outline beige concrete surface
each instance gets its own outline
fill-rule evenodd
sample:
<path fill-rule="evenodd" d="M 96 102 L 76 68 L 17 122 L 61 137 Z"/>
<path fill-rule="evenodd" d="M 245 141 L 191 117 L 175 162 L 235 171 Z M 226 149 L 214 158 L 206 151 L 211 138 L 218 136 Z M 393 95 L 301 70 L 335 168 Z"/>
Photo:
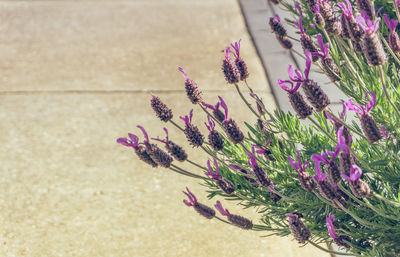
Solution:
<path fill-rule="evenodd" d="M 72 1 L 0 1 L 0 121 L 1 162 L 0 175 L 0 256 L 224 256 L 325 256 L 319 251 L 309 247 L 301 248 L 289 238 L 260 238 L 261 233 L 243 231 L 214 220 L 206 220 L 182 203 L 184 186 L 188 185 L 203 203 L 211 205 L 215 202 L 207 201 L 204 189 L 198 182 L 163 169 L 152 169 L 138 160 L 131 150 L 116 144 L 115 139 L 130 132 L 138 133 L 137 124 L 145 126 L 153 136 L 161 135 L 164 124 L 155 119 L 149 105 L 150 91 L 155 92 L 174 110 L 175 117 L 188 112 L 192 106 L 184 96 L 182 76 L 176 70 L 177 65 L 182 65 L 203 90 L 207 101 L 215 101 L 218 94 L 224 96 L 228 104 L 232 106 L 231 114 L 238 121 L 248 120 L 249 113 L 239 100 L 232 88 L 226 85 L 220 71 L 221 51 L 231 40 L 243 38 L 243 56 L 247 62 L 251 73 L 250 82 L 265 100 L 269 110 L 275 107 L 258 58 L 248 36 L 236 0 L 194 0 Z M 251 210 L 244 211 L 232 203 L 225 203 L 233 212 L 250 217 L 256 222 L 257 215 Z M 206 156 L 182 143 L 196 162 L 204 163 Z M 183 136 L 169 126 L 172 140 L 184 142 Z M 200 109 L 196 108 L 194 119 L 200 126 L 205 117 Z"/>

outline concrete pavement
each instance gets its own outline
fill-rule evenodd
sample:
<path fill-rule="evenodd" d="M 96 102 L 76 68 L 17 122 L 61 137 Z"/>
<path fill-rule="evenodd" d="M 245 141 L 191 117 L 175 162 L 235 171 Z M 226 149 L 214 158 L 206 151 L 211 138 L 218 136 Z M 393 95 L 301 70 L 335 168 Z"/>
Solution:
<path fill-rule="evenodd" d="M 131 150 L 116 144 L 115 139 L 130 132 L 139 133 L 135 126 L 140 123 L 151 131 L 151 136 L 163 136 L 162 123 L 155 119 L 149 104 L 150 92 L 157 93 L 174 111 L 175 117 L 187 113 L 192 106 L 184 96 L 182 75 L 177 71 L 177 66 L 184 67 L 190 77 L 197 81 L 204 93 L 206 101 L 215 102 L 217 95 L 222 95 L 232 107 L 231 114 L 238 121 L 248 120 L 249 112 L 243 105 L 234 105 L 240 100 L 231 87 L 226 84 L 220 70 L 223 48 L 233 41 L 242 38 L 242 54 L 248 65 L 251 75 L 249 82 L 265 100 L 269 109 L 276 107 L 259 59 L 247 33 L 238 3 L 233 0 L 180 0 L 90 1 L 39 1 L 0 1 L 0 8 L 0 93 L 1 143 L 0 158 L 2 162 L 0 181 L 0 256 L 283 256 L 324 256 L 320 251 L 310 247 L 301 248 L 290 238 L 260 238 L 260 234 L 230 227 L 215 220 L 207 221 L 182 203 L 184 186 L 189 186 L 202 202 L 212 205 L 215 201 L 208 201 L 203 187 L 197 182 L 164 169 L 153 169 L 138 160 Z M 249 210 L 245 211 L 231 203 L 226 206 L 238 213 L 256 220 L 256 212 Z M 204 163 L 206 157 L 182 143 L 196 162 Z M 200 127 L 205 115 L 196 107 L 194 120 Z M 183 142 L 183 136 L 170 126 L 172 140 Z"/>

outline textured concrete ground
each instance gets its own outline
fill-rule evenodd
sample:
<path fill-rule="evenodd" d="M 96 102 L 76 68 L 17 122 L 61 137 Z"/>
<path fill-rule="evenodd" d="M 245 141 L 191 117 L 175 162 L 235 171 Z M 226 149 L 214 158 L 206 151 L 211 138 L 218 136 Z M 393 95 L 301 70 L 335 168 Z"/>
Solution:
<path fill-rule="evenodd" d="M 201 201 L 210 205 L 215 202 L 207 201 L 202 187 L 195 181 L 163 169 L 152 169 L 137 160 L 132 151 L 116 144 L 115 139 L 130 132 L 139 133 L 135 126 L 140 123 L 151 131 L 151 136 L 162 135 L 162 123 L 154 118 L 149 103 L 150 92 L 154 92 L 174 109 L 175 117 L 187 113 L 192 106 L 184 97 L 182 77 L 176 67 L 182 65 L 202 89 L 207 101 L 215 101 L 218 94 L 226 97 L 227 103 L 232 106 L 231 114 L 238 121 L 248 120 L 249 112 L 242 106 L 232 88 L 226 85 L 220 71 L 221 51 L 229 42 L 242 38 L 242 52 L 251 72 L 250 83 L 262 95 L 270 110 L 275 107 L 263 70 L 246 30 L 237 2 L 233 0 L 197 0 L 73 1 L 39 1 L 0 1 L 0 8 L 0 120 L 1 164 L 0 173 L 0 256 L 233 256 L 324 256 L 321 252 L 310 247 L 301 248 L 290 238 L 260 238 L 261 233 L 243 231 L 214 220 L 207 221 L 182 203 L 182 190 L 187 184 Z M 243 211 L 232 203 L 225 204 L 235 212 L 256 219 L 255 212 Z M 195 161 L 203 163 L 206 157 L 186 146 Z M 196 107 L 194 120 L 200 126 L 205 115 Z M 177 130 L 172 128 L 170 138 L 183 141 Z"/>

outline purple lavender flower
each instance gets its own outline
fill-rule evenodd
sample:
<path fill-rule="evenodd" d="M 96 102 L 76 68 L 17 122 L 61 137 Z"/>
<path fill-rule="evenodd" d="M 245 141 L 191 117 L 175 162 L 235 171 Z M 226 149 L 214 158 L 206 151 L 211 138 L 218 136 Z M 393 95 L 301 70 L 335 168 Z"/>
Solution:
<path fill-rule="evenodd" d="M 275 16 L 270 18 L 269 23 L 269 24 L 271 28 L 272 32 L 279 36 L 283 37 L 287 36 L 287 32 L 286 30 L 281 23 L 281 21 L 279 15 L 276 14 Z"/>
<path fill-rule="evenodd" d="M 367 183 L 364 181 L 360 179 L 362 172 L 361 168 L 356 165 L 352 165 L 350 171 L 350 177 L 345 174 L 340 175 L 347 180 L 349 181 L 351 190 L 354 195 L 359 198 L 370 197 L 372 196 L 373 192 L 369 187 Z"/>
<path fill-rule="evenodd" d="M 155 112 L 157 117 L 162 121 L 167 122 L 171 119 L 173 118 L 172 110 L 167 107 L 161 100 L 160 98 L 154 95 L 152 95 L 152 99 L 150 100 L 151 106 L 154 111 Z"/>
<path fill-rule="evenodd" d="M 358 104 L 354 104 L 352 100 L 350 99 L 345 103 L 347 108 L 357 113 L 361 116 L 360 119 L 361 124 L 364 134 L 370 143 L 374 143 L 382 138 L 382 135 L 372 116 L 369 113 L 371 109 L 375 106 L 376 98 L 376 94 L 371 91 L 367 91 L 365 97 L 365 103 L 364 108 L 362 105 Z M 371 95 L 370 99 L 368 104 L 368 95 Z"/>
<path fill-rule="evenodd" d="M 317 41 L 319 46 L 322 53 L 312 53 L 312 55 L 315 55 L 321 57 L 322 66 L 326 74 L 331 80 L 333 82 L 339 81 L 340 79 L 341 78 L 337 75 L 341 73 L 340 72 L 339 68 L 338 68 L 333 59 L 329 54 L 329 43 L 324 44 L 323 42 L 322 35 L 318 33 L 317 37 Z"/>
<path fill-rule="evenodd" d="M 231 181 L 228 180 L 219 174 L 219 166 L 217 161 L 214 157 L 214 166 L 215 164 L 216 173 L 214 173 L 211 167 L 210 160 L 207 161 L 207 164 L 209 172 L 205 174 L 209 176 L 214 180 L 215 180 L 218 187 L 227 194 L 229 195 L 233 193 L 235 190 L 235 188 Z"/>
<path fill-rule="evenodd" d="M 240 72 L 237 67 L 235 62 L 231 59 L 230 54 L 232 52 L 228 46 L 225 51 L 225 58 L 223 61 L 222 66 L 222 70 L 224 74 L 226 81 L 230 84 L 234 84 L 240 81 Z"/>
<path fill-rule="evenodd" d="M 387 139 L 390 138 L 391 134 L 389 131 L 389 133 L 385 132 L 387 131 L 385 126 L 382 125 L 381 129 L 383 138 Z"/>
<path fill-rule="evenodd" d="M 289 155 L 288 160 L 289 162 L 293 168 L 294 169 L 298 171 L 298 178 L 303 189 L 310 192 L 314 190 L 315 186 L 315 183 L 310 176 L 306 171 L 306 167 L 308 166 L 309 162 L 310 161 L 306 161 L 303 165 L 300 158 L 300 154 L 301 153 L 297 152 L 297 162 L 292 158 Z"/>
<path fill-rule="evenodd" d="M 200 103 L 205 107 L 211 109 L 214 117 L 216 120 L 222 123 L 223 122 L 225 118 L 225 114 L 219 109 L 220 105 L 220 101 L 219 103 L 218 101 L 216 105 L 211 105 L 204 102 Z"/>
<path fill-rule="evenodd" d="M 288 72 L 289 76 L 292 81 L 297 83 L 302 82 L 302 87 L 305 94 L 308 100 L 315 109 L 319 112 L 321 111 L 331 103 L 327 95 L 323 91 L 318 84 L 309 78 L 309 74 L 311 66 L 311 62 L 312 54 L 308 51 L 304 54 L 306 54 L 306 67 L 304 71 L 304 76 L 299 70 L 295 70 L 293 75 L 293 69 L 292 65 L 289 65 Z"/>
<path fill-rule="evenodd" d="M 146 147 L 146 151 L 154 161 L 155 162 L 159 165 L 166 168 L 169 168 L 173 160 L 173 159 L 169 154 L 162 150 L 155 144 L 150 144 L 149 138 L 147 133 L 143 126 L 138 125 L 137 127 L 141 130 L 144 135 L 145 139 L 144 144 Z"/>
<path fill-rule="evenodd" d="M 279 195 L 275 193 L 275 187 L 274 183 L 271 182 L 271 185 L 267 187 L 268 190 L 270 194 L 271 199 L 276 203 L 277 202 L 281 199 L 281 195 L 280 197 Z"/>
<path fill-rule="evenodd" d="M 369 20 L 374 20 L 375 18 L 375 10 L 373 1 L 367 0 L 356 0 L 356 3 L 359 10 L 363 13 L 365 13 L 365 16 L 367 16 Z M 378 10 L 378 12 L 377 15 L 379 12 Z"/>
<path fill-rule="evenodd" d="M 172 141 L 168 139 L 168 132 L 167 128 L 164 128 L 164 130 L 166 134 L 166 139 L 160 140 L 162 139 L 154 138 L 151 139 L 164 143 L 167 150 L 175 159 L 182 162 L 186 160 L 188 157 L 187 153 L 185 152 L 183 148 Z"/>
<path fill-rule="evenodd" d="M 193 206 L 196 211 L 201 215 L 209 219 L 213 218 L 215 215 L 215 210 L 203 204 L 199 203 L 198 203 L 197 199 L 193 193 L 186 187 L 187 192 L 183 191 L 183 193 L 189 198 L 189 202 L 185 199 L 183 200 L 184 204 L 188 206 L 189 207 Z"/>
<path fill-rule="evenodd" d="M 246 63 L 244 61 L 241 57 L 240 54 L 240 43 L 241 39 L 237 42 L 231 43 L 231 46 L 234 50 L 234 52 L 232 52 L 235 58 L 235 63 L 240 75 L 240 80 L 242 81 L 248 78 L 249 75 Z"/>
<path fill-rule="evenodd" d="M 327 174 L 321 172 L 320 163 L 320 161 L 316 161 L 315 163 L 315 167 L 316 175 L 314 175 L 313 179 L 317 182 L 319 191 L 326 199 L 333 200 L 336 198 L 335 189 L 330 182 L 326 181 Z"/>
<path fill-rule="evenodd" d="M 340 180 L 340 170 L 338 166 L 335 161 L 337 156 L 340 152 L 342 149 L 345 153 L 349 154 L 349 149 L 347 145 L 343 143 L 338 143 L 336 147 L 334 152 L 327 151 L 327 154 L 321 151 L 321 155 L 316 154 L 312 155 L 312 159 L 319 167 L 319 163 L 321 162 L 328 166 L 326 166 L 326 168 L 328 180 L 333 184 L 337 184 Z M 327 159 L 329 154 L 331 156 L 331 160 Z"/>
<path fill-rule="evenodd" d="M 276 161 L 276 159 L 271 156 L 272 154 L 271 150 L 267 147 L 270 145 L 271 141 L 272 140 L 268 140 L 264 146 L 254 145 L 252 146 L 259 149 L 255 151 L 255 153 L 263 155 L 265 158 L 271 161 Z"/>
<path fill-rule="evenodd" d="M 295 111 L 299 117 L 300 119 L 304 119 L 313 113 L 312 112 L 313 108 L 308 105 L 305 101 L 302 95 L 297 91 L 299 88 L 301 84 L 301 82 L 297 82 L 295 87 L 294 83 L 288 80 L 278 80 L 278 85 L 284 90 L 288 92 L 289 99 L 292 107 Z M 292 86 L 289 88 L 284 84 L 288 83 L 288 84 Z"/>
<path fill-rule="evenodd" d="M 389 20 L 388 16 L 386 14 L 382 15 L 384 16 L 385 23 L 386 23 L 390 31 L 390 34 L 388 35 L 389 45 L 393 52 L 397 53 L 400 52 L 400 39 L 397 33 L 396 32 L 396 27 L 398 23 L 398 20 L 394 19 Z"/>
<path fill-rule="evenodd" d="M 338 134 L 339 129 L 343 126 L 342 123 L 337 120 L 331 116 L 328 112 L 324 111 L 324 114 L 326 118 L 332 121 L 335 127 L 336 134 L 337 132 Z M 342 133 L 341 131 L 341 135 L 345 138 L 345 141 L 346 145 L 350 146 L 352 142 L 352 140 L 351 136 L 346 127 L 344 127 Z M 345 102 L 342 99 L 342 105 L 343 107 L 342 112 L 340 116 L 340 120 L 343 120 L 345 116 L 347 110 Z"/>
<path fill-rule="evenodd" d="M 362 40 L 362 50 L 367 61 L 370 66 L 376 66 L 381 65 L 386 63 L 387 57 L 381 42 L 376 32 L 379 28 L 379 19 L 376 19 L 372 24 L 371 20 L 363 10 L 364 17 L 360 16 L 362 15 L 357 16 L 357 20 L 359 24 L 365 33 Z"/>
<path fill-rule="evenodd" d="M 250 177 L 251 175 L 251 173 L 245 169 L 241 167 L 236 165 L 230 164 L 231 165 L 227 165 L 231 168 L 239 171 L 243 173 L 244 175 L 245 173 L 244 179 L 248 181 L 252 187 L 256 187 L 258 186 L 257 181 Z"/>
<path fill-rule="evenodd" d="M 252 149 L 252 154 L 251 154 L 247 152 L 248 158 L 248 163 L 250 167 L 252 167 L 254 173 L 257 181 L 259 184 L 265 187 L 267 187 L 271 184 L 271 180 L 270 179 L 263 169 L 259 167 L 256 160 L 253 155 L 255 154 L 255 150 L 253 146 Z"/>
<path fill-rule="evenodd" d="M 328 33 L 334 35 L 338 35 L 341 33 L 342 27 L 341 29 L 341 24 L 336 16 L 335 12 L 333 10 L 333 2 L 328 0 L 318 0 L 319 11 L 321 14 L 325 21 L 325 28 Z"/>
<path fill-rule="evenodd" d="M 153 167 L 157 167 L 158 165 L 150 156 L 145 147 L 141 145 L 139 145 L 139 140 L 138 136 L 134 135 L 135 134 L 128 133 L 129 140 L 128 138 L 122 138 L 122 137 L 117 139 L 117 143 L 119 143 L 125 146 L 134 148 L 136 154 L 139 158 L 139 159 L 152 166 Z"/>
<path fill-rule="evenodd" d="M 355 44 L 355 50 L 357 51 L 361 51 L 361 46 L 359 43 L 364 33 L 358 23 L 355 17 L 353 16 L 352 11 L 352 6 L 349 0 L 345 0 L 347 5 L 347 8 L 345 4 L 346 3 L 340 3 L 336 4 L 343 10 L 342 16 L 342 28 L 346 28 L 347 25 L 347 30 L 349 35 L 353 40 Z M 344 33 L 345 29 L 343 29 Z"/>
<path fill-rule="evenodd" d="M 189 113 L 189 115 L 184 117 L 180 116 L 180 120 L 181 118 L 185 123 L 185 127 L 184 132 L 188 140 L 193 147 L 197 147 L 202 145 L 204 141 L 204 137 L 200 132 L 200 131 L 196 125 L 191 124 L 193 113 L 193 108 Z"/>
<path fill-rule="evenodd" d="M 341 152 L 340 157 L 340 173 L 348 175 L 350 171 L 351 166 L 353 163 L 353 161 L 350 155 L 349 148 L 348 149 Z M 351 137 L 347 140 L 350 141 L 350 144 L 346 141 L 345 136 L 343 136 L 344 132 L 347 131 L 343 125 L 338 131 L 337 135 L 338 141 L 338 145 L 346 145 L 347 147 L 351 144 Z"/>
<path fill-rule="evenodd" d="M 299 18 L 299 22 L 294 22 L 295 25 L 300 29 L 301 35 L 300 41 L 303 49 L 305 51 L 313 52 L 317 52 L 318 51 L 314 44 L 309 35 L 306 34 L 306 31 L 302 24 L 302 11 L 299 3 L 297 1 L 296 4 L 296 9 L 298 10 Z M 314 55 L 313 60 L 314 62 L 318 60 L 318 57 Z"/>
<path fill-rule="evenodd" d="M 198 88 L 197 84 L 193 80 L 189 79 L 186 73 L 183 68 L 179 67 L 178 68 L 178 69 L 183 75 L 185 79 L 185 88 L 187 95 L 189 99 L 193 104 L 197 104 L 201 102 L 202 100 L 202 93 Z"/>
<path fill-rule="evenodd" d="M 350 247 L 345 241 L 352 241 L 351 240 L 351 238 L 349 236 L 345 235 L 340 235 L 340 236 L 336 233 L 334 225 L 335 217 L 332 213 L 329 213 L 328 217 L 326 217 L 326 225 L 329 233 L 334 242 L 339 246 L 342 246 L 346 248 L 350 248 Z"/>
<path fill-rule="evenodd" d="M 224 109 L 225 113 L 225 117 L 223 123 L 222 121 L 222 125 L 230 141 L 234 143 L 234 144 L 241 143 L 244 139 L 244 135 L 239 128 L 234 120 L 228 117 L 228 108 L 222 97 L 218 96 L 222 108 Z"/>
<path fill-rule="evenodd" d="M 216 151 L 222 150 L 224 147 L 224 142 L 223 138 L 219 132 L 215 130 L 214 131 L 215 126 L 215 122 L 211 119 L 209 115 L 207 115 L 208 121 L 208 125 L 206 122 L 204 123 L 207 128 L 209 131 L 208 140 L 211 147 Z"/>
<path fill-rule="evenodd" d="M 289 213 L 285 215 L 289 218 L 289 228 L 293 236 L 298 242 L 302 244 L 304 243 L 310 238 L 311 234 L 310 230 L 308 229 L 300 218 L 298 214 Z"/>
<path fill-rule="evenodd" d="M 234 225 L 243 229 L 248 230 L 253 228 L 253 222 L 248 219 L 238 215 L 229 214 L 231 213 L 226 209 L 224 209 L 220 201 L 217 201 L 215 205 L 214 205 L 217 210 L 222 214 L 220 215 L 226 216 L 230 222 Z"/>

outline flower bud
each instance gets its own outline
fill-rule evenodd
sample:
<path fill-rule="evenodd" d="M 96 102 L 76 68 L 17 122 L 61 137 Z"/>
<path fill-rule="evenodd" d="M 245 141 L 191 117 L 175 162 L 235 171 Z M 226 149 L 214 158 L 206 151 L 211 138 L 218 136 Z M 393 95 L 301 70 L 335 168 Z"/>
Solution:
<path fill-rule="evenodd" d="M 310 238 L 311 234 L 310 230 L 308 229 L 300 218 L 297 214 L 293 214 L 289 213 L 290 214 L 285 214 L 288 216 L 289 220 L 289 228 L 293 236 L 298 242 L 302 244 L 304 243 Z"/>
<path fill-rule="evenodd" d="M 313 110 L 313 108 L 308 105 L 305 101 L 302 95 L 297 91 L 296 92 L 288 93 L 289 99 L 290 102 L 292 107 L 295 111 L 299 117 L 300 119 L 304 119 L 311 115 Z"/>
<path fill-rule="evenodd" d="M 193 206 L 196 211 L 201 215 L 206 218 L 209 219 L 213 218 L 215 215 L 215 210 L 203 204 L 197 202 L 197 199 L 193 193 L 186 187 L 187 192 L 183 191 L 183 192 L 189 199 L 189 201 L 185 200 L 183 200 L 184 204 L 188 206 L 189 207 Z"/>
<path fill-rule="evenodd" d="M 288 49 L 288 50 L 292 49 L 293 45 L 291 41 L 286 37 L 281 37 L 283 36 L 276 35 L 276 37 L 278 41 L 284 49 Z"/>
<path fill-rule="evenodd" d="M 151 106 L 154 111 L 155 112 L 157 117 L 162 121 L 167 122 L 171 119 L 173 118 L 172 110 L 167 107 L 161 100 L 159 97 L 153 95 L 151 101 Z"/>
<path fill-rule="evenodd" d="M 244 138 L 244 134 L 241 131 L 237 125 L 235 121 L 230 118 L 228 120 L 224 120 L 222 123 L 222 125 L 227 135 L 229 140 L 235 144 L 240 143 L 242 142 Z"/>
<path fill-rule="evenodd" d="M 369 142 L 369 143 L 373 143 L 381 139 L 382 139 L 382 135 L 372 116 L 371 115 L 367 113 L 368 114 L 361 115 L 360 120 L 362 129 L 365 135 Z"/>
<path fill-rule="evenodd" d="M 223 149 L 224 147 L 224 142 L 223 138 L 219 132 L 217 131 L 211 131 L 208 136 L 208 141 L 210 145 L 215 151 L 219 151 Z"/>
<path fill-rule="evenodd" d="M 234 225 L 243 229 L 248 230 L 253 228 L 253 222 L 248 219 L 238 215 L 230 214 L 230 212 L 226 209 L 224 209 L 220 201 L 217 201 L 215 205 L 215 207 L 221 214 L 222 215 L 227 217 L 230 222 Z"/>

